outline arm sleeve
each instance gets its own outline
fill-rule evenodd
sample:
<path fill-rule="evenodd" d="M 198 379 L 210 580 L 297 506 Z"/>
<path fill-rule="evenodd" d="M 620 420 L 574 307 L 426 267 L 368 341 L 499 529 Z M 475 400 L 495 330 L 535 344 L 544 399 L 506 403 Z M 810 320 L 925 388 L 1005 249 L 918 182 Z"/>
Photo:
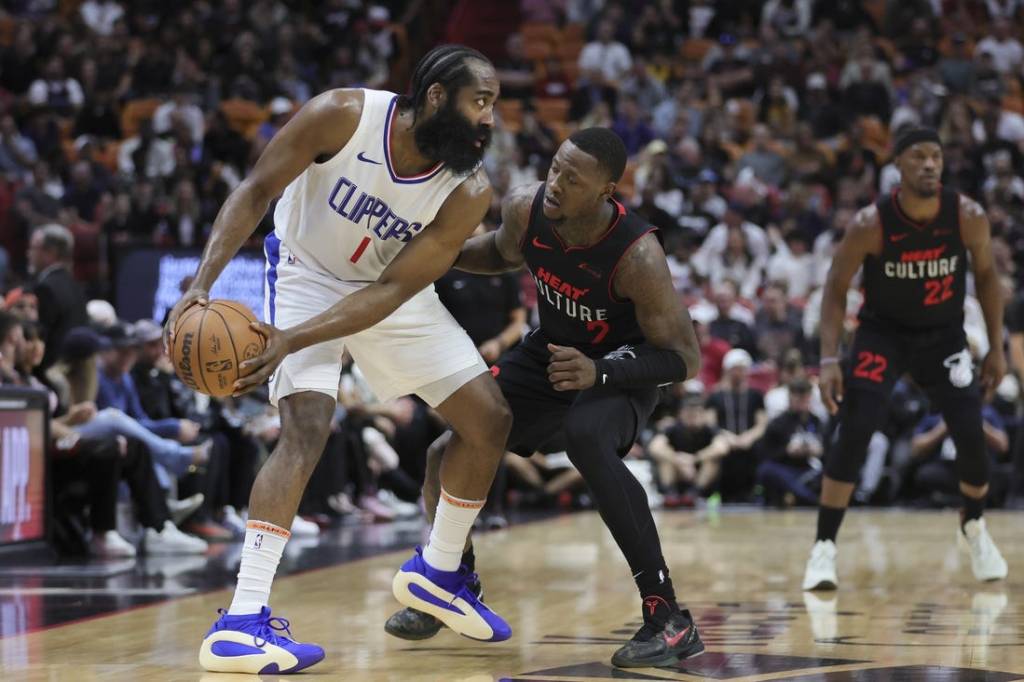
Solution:
<path fill-rule="evenodd" d="M 642 344 L 631 349 L 616 351 L 603 358 L 595 360 L 596 376 L 595 384 L 626 388 L 636 388 L 652 387 L 684 381 L 687 374 L 687 366 L 678 352 L 653 347 L 646 344 Z"/>

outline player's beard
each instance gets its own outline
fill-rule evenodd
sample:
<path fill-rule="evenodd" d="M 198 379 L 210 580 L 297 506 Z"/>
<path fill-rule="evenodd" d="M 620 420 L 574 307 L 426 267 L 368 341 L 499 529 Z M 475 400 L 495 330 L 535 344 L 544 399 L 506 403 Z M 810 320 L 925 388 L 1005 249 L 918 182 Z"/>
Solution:
<path fill-rule="evenodd" d="M 432 116 L 417 126 L 414 132 L 414 138 L 419 151 L 431 159 L 442 162 L 456 174 L 466 174 L 473 170 L 481 160 L 491 139 L 491 129 L 486 126 L 475 126 L 457 110 L 452 99 L 448 99 L 445 105 Z M 484 143 L 479 146 L 475 145 L 480 139 Z"/>

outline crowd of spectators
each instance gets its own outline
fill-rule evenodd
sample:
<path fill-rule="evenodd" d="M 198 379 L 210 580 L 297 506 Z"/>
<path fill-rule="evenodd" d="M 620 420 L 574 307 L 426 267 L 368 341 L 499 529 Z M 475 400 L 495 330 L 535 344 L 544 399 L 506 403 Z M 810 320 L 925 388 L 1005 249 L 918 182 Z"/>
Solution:
<path fill-rule="evenodd" d="M 1007 339 L 987 339 L 977 300 L 968 296 L 965 325 L 975 359 L 995 343 L 1008 343 L 1012 371 L 985 410 L 985 437 L 994 463 L 993 504 L 1005 504 L 1021 493 L 1020 377 L 1024 370 L 1024 305 L 1014 298 L 1024 267 L 1024 4 L 1018 0 L 660 0 L 521 0 L 519 29 L 502 45 L 483 46 L 498 68 L 503 90 L 493 142 L 485 161 L 496 195 L 483 229 L 494 229 L 509 188 L 543 178 L 558 143 L 575 127 L 606 124 L 623 137 L 631 156 L 619 197 L 660 229 L 677 293 L 691 310 L 704 358 L 699 378 L 671 388 L 628 460 L 656 502 L 677 506 L 724 501 L 813 505 L 834 425 L 822 406 L 815 379 L 821 290 L 833 251 L 855 212 L 898 184 L 889 143 L 903 125 L 929 125 L 939 130 L 945 149 L 944 184 L 980 200 L 988 212 L 1007 302 Z M 225 196 L 242 180 L 271 137 L 303 102 L 326 88 L 388 86 L 401 43 L 394 19 L 405 3 L 202 0 L 180 3 L 19 0 L 0 12 L 0 383 L 41 388 L 51 394 L 55 494 L 65 546 L 111 556 L 137 552 L 115 523 L 116 502 L 130 500 L 147 551 L 193 552 L 239 535 L 252 478 L 278 436 L 279 422 L 264 393 L 217 401 L 191 392 L 174 377 L 159 339 L 160 320 L 123 321 L 107 301 L 118 250 L 135 245 L 201 247 Z M 381 521 L 416 515 L 426 447 L 444 428 L 438 416 L 413 397 L 380 404 L 350 362 L 341 380 L 331 438 L 292 531 L 311 534 L 339 517 Z M 917 386 L 899 382 L 886 426 L 873 437 L 856 496 L 859 503 L 940 505 L 955 501 L 954 447 Z M 452 272 L 437 284 L 440 294 L 491 362 L 535 323 L 536 294 L 527 276 L 481 277 Z M 501 528 L 506 505 L 587 505 L 580 478 L 556 445 L 528 459 L 508 456 L 481 522 Z M 849 292 L 847 332 L 854 330 L 861 294 Z M 271 229 L 268 216 L 254 238 Z"/>

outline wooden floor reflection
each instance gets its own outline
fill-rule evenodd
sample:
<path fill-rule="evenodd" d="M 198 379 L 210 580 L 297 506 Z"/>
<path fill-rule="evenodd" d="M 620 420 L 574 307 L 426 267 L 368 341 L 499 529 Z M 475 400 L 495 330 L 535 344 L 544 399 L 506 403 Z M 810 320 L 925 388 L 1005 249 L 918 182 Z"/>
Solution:
<path fill-rule="evenodd" d="M 990 514 L 988 526 L 1011 566 L 1009 581 L 978 585 L 954 542 L 955 513 L 855 510 L 840 533 L 840 590 L 829 597 L 805 595 L 798 587 L 815 522 L 812 512 L 727 512 L 712 518 L 689 512 L 661 512 L 658 521 L 677 592 L 694 613 L 709 649 L 705 655 L 669 669 L 615 670 L 609 664 L 610 653 L 639 626 L 639 604 L 627 568 L 596 513 L 581 513 L 489 534 L 478 539 L 478 564 L 489 604 L 513 624 L 513 639 L 501 644 L 478 644 L 445 631 L 426 642 L 408 643 L 388 637 L 381 625 L 396 606 L 389 589 L 392 575 L 407 553 L 394 553 L 284 578 L 274 586 L 274 613 L 290 619 L 297 637 L 324 645 L 328 659 L 299 679 L 581 682 L 585 680 L 796 680 L 810 682 L 1024 679 L 1024 523 L 1020 514 Z M 231 594 L 224 591 L 186 597 L 85 622 L 0 640 L 2 680 L 90 681 L 97 680 L 234 682 L 257 677 L 204 674 L 195 662 L 199 641 Z"/>

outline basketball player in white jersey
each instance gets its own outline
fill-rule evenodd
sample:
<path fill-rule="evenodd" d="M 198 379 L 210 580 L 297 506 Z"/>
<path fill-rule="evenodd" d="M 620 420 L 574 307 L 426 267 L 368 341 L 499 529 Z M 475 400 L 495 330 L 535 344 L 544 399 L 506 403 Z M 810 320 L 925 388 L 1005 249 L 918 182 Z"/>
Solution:
<path fill-rule="evenodd" d="M 343 350 L 348 350 L 382 401 L 414 392 L 445 416 L 456 434 L 444 456 L 441 473 L 443 490 L 427 547 L 418 550 L 397 574 L 392 588 L 400 603 L 425 610 L 444 603 L 446 625 L 468 637 L 495 642 L 510 637 L 509 626 L 477 599 L 460 564 L 467 535 L 485 499 L 510 428 L 510 411 L 488 369 L 465 332 L 440 303 L 431 284 L 449 269 L 490 205 L 491 187 L 479 162 L 489 141 L 499 84 L 493 66 L 479 51 L 448 44 L 432 50 L 416 65 L 409 98 L 375 90 L 331 90 L 309 101 L 271 141 L 248 177 L 228 198 L 218 216 L 191 288 L 169 315 L 168 330 L 189 306 L 207 304 L 209 288 L 255 227 L 274 197 L 281 196 L 274 213 L 275 230 L 266 240 L 266 324 L 253 325 L 268 339 L 264 355 L 241 364 L 245 377 L 234 386 L 238 395 L 270 379 L 271 401 L 279 407 L 282 423 L 280 441 L 254 481 L 236 591 L 230 607 L 206 634 L 199 655 L 200 664 L 210 672 L 293 673 L 323 660 L 324 649 L 292 640 L 286 620 L 271 617 L 268 605 L 271 584 L 303 491 L 325 445 L 335 404 Z"/>

